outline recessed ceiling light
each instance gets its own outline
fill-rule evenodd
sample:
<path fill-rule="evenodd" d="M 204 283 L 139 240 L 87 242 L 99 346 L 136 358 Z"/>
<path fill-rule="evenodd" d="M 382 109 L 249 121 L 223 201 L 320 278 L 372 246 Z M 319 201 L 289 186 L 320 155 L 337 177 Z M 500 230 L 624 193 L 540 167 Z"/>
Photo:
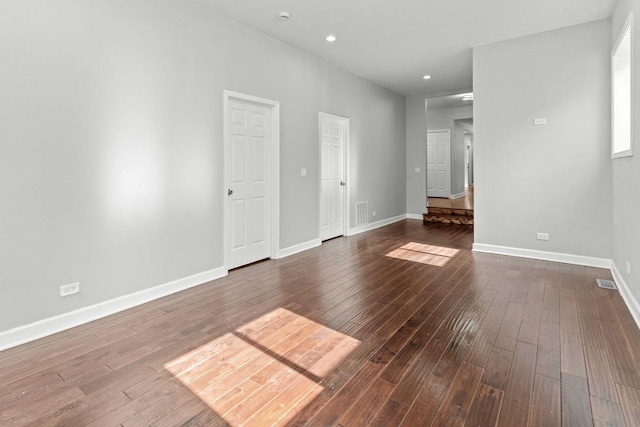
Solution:
<path fill-rule="evenodd" d="M 430 75 L 424 75 L 423 78 L 424 80 L 428 80 L 432 78 L 431 77 Z"/>
<path fill-rule="evenodd" d="M 291 17 L 290 13 L 283 11 L 284 12 L 280 12 L 278 15 L 279 20 L 284 21 L 288 21 Z"/>
<path fill-rule="evenodd" d="M 336 37 L 333 35 L 331 34 L 327 36 L 326 39 L 327 42 L 332 42 L 336 41 Z"/>

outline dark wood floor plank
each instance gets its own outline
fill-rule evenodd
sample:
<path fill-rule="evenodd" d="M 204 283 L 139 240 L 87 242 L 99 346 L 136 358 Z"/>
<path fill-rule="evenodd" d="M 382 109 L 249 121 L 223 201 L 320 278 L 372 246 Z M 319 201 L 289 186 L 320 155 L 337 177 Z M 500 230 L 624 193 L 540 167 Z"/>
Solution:
<path fill-rule="evenodd" d="M 618 398 L 615 384 L 608 357 L 605 350 L 600 348 L 588 346 L 584 346 L 586 362 L 588 384 L 591 395 L 614 402 L 618 402 Z"/>
<path fill-rule="evenodd" d="M 387 400 L 386 404 L 379 411 L 374 419 L 369 425 L 373 427 L 376 426 L 383 427 L 400 425 L 408 410 L 408 407 L 392 400 Z"/>
<path fill-rule="evenodd" d="M 593 416 L 594 426 L 599 427 L 612 426 L 629 426 L 630 424 L 625 423 L 624 416 L 620 404 L 612 402 L 608 400 L 599 398 L 593 395 L 590 397 Z"/>
<path fill-rule="evenodd" d="M 473 232 L 470 228 L 406 220 L 369 232 L 324 242 L 320 247 L 279 260 L 268 260 L 231 271 L 226 277 L 0 353 L 0 424 L 44 426 L 289 425 L 357 425 L 412 426 L 424 425 L 509 426 L 574 424 L 633 425 L 640 423 L 640 332 L 618 292 L 596 288 L 594 278 L 611 278 L 607 270 L 472 252 Z M 442 263 L 431 263 L 446 253 L 453 255 Z"/>
<path fill-rule="evenodd" d="M 534 387 L 531 405 L 531 410 L 529 426 L 561 426 L 561 386 L 560 381 L 539 374 L 535 374 Z"/>
<path fill-rule="evenodd" d="M 513 353 L 514 352 L 497 347 L 495 347 L 492 352 L 484 372 L 482 379 L 482 383 L 484 384 L 504 391 L 505 390 L 513 357 Z"/>
<path fill-rule="evenodd" d="M 560 334 L 559 325 L 551 323 L 546 323 L 541 326 L 541 330 L 538 339 L 536 367 L 536 372 L 554 379 L 560 380 L 561 366 L 561 355 Z"/>
<path fill-rule="evenodd" d="M 498 421 L 498 426 L 524 426 L 528 424 L 530 403 L 533 387 L 536 362 L 536 351 L 535 346 L 522 342 L 518 342 L 515 351 L 509 375 L 509 380 L 504 395 L 502 407 Z"/>
<path fill-rule="evenodd" d="M 628 426 L 636 426 L 640 425 L 640 389 L 639 389 L 621 384 L 617 384 L 620 401 L 626 422 Z"/>
<path fill-rule="evenodd" d="M 593 425 L 587 380 L 570 374 L 562 373 L 561 385 L 562 407 L 562 426 L 568 427 L 573 426 L 587 427 Z"/>
<path fill-rule="evenodd" d="M 344 412 L 338 419 L 337 425 L 346 426 L 362 426 L 369 425 L 375 418 L 377 414 L 392 392 L 395 386 L 380 378 L 378 378 L 365 393 L 360 396 L 349 409 Z"/>
<path fill-rule="evenodd" d="M 498 417 L 503 396 L 503 391 L 480 383 L 476 391 L 475 397 L 465 423 L 465 426 L 474 427 L 495 426 Z"/>
<path fill-rule="evenodd" d="M 562 330 L 561 331 L 561 372 L 576 376 L 578 376 L 586 379 L 586 373 L 584 353 L 581 336 L 578 334 Z"/>
<path fill-rule="evenodd" d="M 443 402 L 436 416 L 434 423 L 436 425 L 443 425 L 454 422 L 459 424 L 463 424 L 468 414 L 476 394 L 476 390 L 478 386 L 483 373 L 483 369 L 474 365 L 463 363 L 455 377 Z"/>
<path fill-rule="evenodd" d="M 612 371 L 616 382 L 632 387 L 640 388 L 640 364 L 634 359 L 632 350 L 630 349 L 622 328 L 619 323 L 615 323 L 603 321 L 602 326 L 608 355 L 611 361 Z"/>

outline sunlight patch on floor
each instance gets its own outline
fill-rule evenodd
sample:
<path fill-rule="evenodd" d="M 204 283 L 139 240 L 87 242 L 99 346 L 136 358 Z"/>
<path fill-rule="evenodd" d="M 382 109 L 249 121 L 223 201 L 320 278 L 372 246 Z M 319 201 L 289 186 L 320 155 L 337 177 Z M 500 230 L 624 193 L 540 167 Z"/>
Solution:
<path fill-rule="evenodd" d="M 426 264 L 441 267 L 447 264 L 449 260 L 459 253 L 457 249 L 411 242 L 386 254 L 388 257 Z"/>
<path fill-rule="evenodd" d="M 230 425 L 284 425 L 322 391 L 321 380 L 359 345 L 359 341 L 283 308 L 272 311 L 165 364 L 166 369 Z"/>

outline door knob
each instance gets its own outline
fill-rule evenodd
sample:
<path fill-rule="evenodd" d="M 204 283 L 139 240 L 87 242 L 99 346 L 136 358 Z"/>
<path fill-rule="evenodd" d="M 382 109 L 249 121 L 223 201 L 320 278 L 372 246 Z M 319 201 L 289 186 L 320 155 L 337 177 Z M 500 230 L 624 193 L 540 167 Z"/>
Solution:
<path fill-rule="evenodd" d="M 229 189 L 228 190 L 228 194 L 229 196 L 233 194 L 233 190 Z"/>
<path fill-rule="evenodd" d="M 347 185 L 346 184 L 344 181 L 340 181 L 340 185 L 343 186 Z"/>

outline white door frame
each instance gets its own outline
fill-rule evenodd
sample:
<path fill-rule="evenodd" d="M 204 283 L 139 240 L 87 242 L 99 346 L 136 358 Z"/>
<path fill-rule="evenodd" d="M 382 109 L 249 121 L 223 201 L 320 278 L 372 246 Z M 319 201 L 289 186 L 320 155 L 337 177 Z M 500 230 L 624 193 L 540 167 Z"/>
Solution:
<path fill-rule="evenodd" d="M 451 129 L 436 129 L 432 130 L 427 130 L 427 137 L 429 133 L 434 133 L 445 132 L 448 134 L 449 146 L 449 165 L 448 170 L 449 190 L 449 194 L 447 197 L 451 197 L 451 175 L 452 171 L 451 160 Z M 430 197 L 428 193 L 428 182 L 427 183 L 427 199 Z M 426 168 L 428 169 L 429 159 L 426 159 L 427 163 Z M 428 180 L 428 170 L 426 172 L 427 180 Z M 428 154 L 428 149 L 426 151 Z M 430 196 L 433 197 L 435 196 Z"/>
<path fill-rule="evenodd" d="M 224 203 L 223 221 L 224 247 L 224 268 L 228 270 L 228 263 L 230 247 L 228 234 L 229 226 L 228 210 L 229 200 L 227 191 L 230 187 L 228 180 L 228 173 L 227 156 L 230 139 L 228 122 L 230 117 L 230 111 L 229 107 L 231 99 L 236 99 L 260 104 L 271 109 L 272 140 L 270 149 L 271 153 L 271 172 L 269 178 L 270 191 L 268 195 L 270 199 L 270 235 L 269 258 L 277 258 L 279 250 L 279 230 L 280 208 L 279 198 L 280 194 L 280 185 L 279 150 L 280 146 L 279 117 L 280 106 L 279 102 L 236 92 L 223 90 L 223 101 L 224 121 L 223 125 L 224 133 L 223 161 L 224 185 L 223 191 Z"/>
<path fill-rule="evenodd" d="M 344 166 L 343 173 L 345 185 L 343 197 L 343 236 L 347 236 L 350 228 L 349 220 L 350 216 L 350 161 L 349 157 L 350 135 L 350 119 L 347 117 L 323 112 L 319 112 L 318 141 L 319 164 L 318 187 L 319 200 L 318 211 L 321 215 L 322 197 L 321 183 L 322 163 L 322 122 L 323 118 L 334 119 L 344 121 L 344 133 L 343 156 Z M 319 216 L 318 227 L 318 238 L 321 239 L 320 224 L 320 218 Z"/>

